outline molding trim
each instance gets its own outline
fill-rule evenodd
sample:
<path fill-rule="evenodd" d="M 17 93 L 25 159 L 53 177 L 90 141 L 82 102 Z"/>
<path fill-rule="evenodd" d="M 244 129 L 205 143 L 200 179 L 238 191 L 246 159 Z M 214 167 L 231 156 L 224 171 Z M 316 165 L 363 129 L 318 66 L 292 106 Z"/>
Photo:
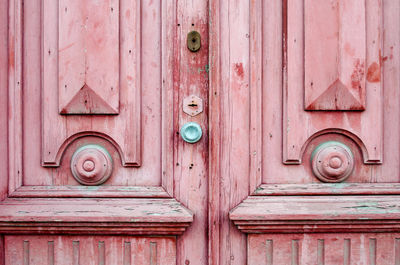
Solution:
<path fill-rule="evenodd" d="M 0 203 L 0 234 L 91 234 L 118 235 L 122 234 L 127 235 L 179 235 L 183 233 L 193 220 L 193 213 L 174 199 L 153 199 L 145 198 L 143 199 L 32 199 L 8 199 Z"/>
<path fill-rule="evenodd" d="M 400 232 L 400 196 L 348 196 L 339 198 L 336 196 L 309 196 L 305 197 L 297 196 L 250 196 L 231 211 L 229 217 L 240 230 L 245 233 L 333 233 L 341 232 L 345 233 L 354 232 Z"/>

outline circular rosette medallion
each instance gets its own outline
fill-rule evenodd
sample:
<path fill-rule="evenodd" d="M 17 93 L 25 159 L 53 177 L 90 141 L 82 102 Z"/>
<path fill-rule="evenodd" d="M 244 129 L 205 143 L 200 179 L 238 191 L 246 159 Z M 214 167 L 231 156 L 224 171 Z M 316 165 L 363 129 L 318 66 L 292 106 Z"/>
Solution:
<path fill-rule="evenodd" d="M 75 179 L 80 183 L 84 185 L 98 185 L 104 183 L 111 175 L 113 168 L 113 162 L 111 157 L 107 150 L 101 146 L 97 145 L 86 145 L 76 150 L 71 159 L 71 171 Z"/>
<path fill-rule="evenodd" d="M 341 182 L 350 176 L 353 171 L 354 167 L 354 157 L 349 147 L 348 147 L 342 143 L 335 141 L 331 141 L 320 144 L 313 152 L 311 158 L 311 162 L 314 175 L 320 180 L 324 182 Z"/>

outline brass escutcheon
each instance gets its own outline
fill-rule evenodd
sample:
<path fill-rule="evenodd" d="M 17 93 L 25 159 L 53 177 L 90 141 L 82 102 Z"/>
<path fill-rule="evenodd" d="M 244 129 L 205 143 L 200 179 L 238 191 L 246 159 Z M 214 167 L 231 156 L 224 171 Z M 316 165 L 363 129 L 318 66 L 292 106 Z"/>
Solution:
<path fill-rule="evenodd" d="M 188 33 L 187 38 L 187 45 L 189 50 L 193 52 L 197 52 L 200 49 L 201 45 L 201 37 L 198 31 L 192 31 Z"/>

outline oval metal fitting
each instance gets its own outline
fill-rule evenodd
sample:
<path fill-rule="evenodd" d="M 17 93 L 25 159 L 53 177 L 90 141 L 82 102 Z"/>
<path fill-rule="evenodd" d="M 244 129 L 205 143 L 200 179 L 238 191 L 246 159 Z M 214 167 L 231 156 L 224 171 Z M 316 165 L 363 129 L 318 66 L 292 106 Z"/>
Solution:
<path fill-rule="evenodd" d="M 103 147 L 98 145 L 90 144 L 81 147 L 75 151 L 71 159 L 71 171 L 75 179 L 80 183 L 84 185 L 98 185 L 104 183 L 111 175 L 113 168 L 113 162 L 111 156 L 107 150 Z"/>
<path fill-rule="evenodd" d="M 196 31 L 192 31 L 188 33 L 187 38 L 187 46 L 189 50 L 193 52 L 196 52 L 200 49 L 201 45 L 201 37 L 199 32 Z"/>
<path fill-rule="evenodd" d="M 328 141 L 317 146 L 313 152 L 311 158 L 312 169 L 315 176 L 320 180 L 324 182 L 341 182 L 348 178 L 353 171 L 354 167 L 354 157 L 352 153 L 350 148 L 344 144 L 336 141 Z"/>
<path fill-rule="evenodd" d="M 201 127 L 198 123 L 194 122 L 189 122 L 185 124 L 184 124 L 181 129 L 180 132 L 182 139 L 186 142 L 191 143 L 195 143 L 199 141 L 201 139 L 202 135 L 202 131 Z"/>

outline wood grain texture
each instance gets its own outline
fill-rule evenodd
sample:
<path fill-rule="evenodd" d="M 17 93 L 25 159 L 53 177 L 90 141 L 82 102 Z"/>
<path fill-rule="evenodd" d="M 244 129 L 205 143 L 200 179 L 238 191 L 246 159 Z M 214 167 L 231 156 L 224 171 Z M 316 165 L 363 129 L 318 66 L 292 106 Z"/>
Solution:
<path fill-rule="evenodd" d="M 176 265 L 176 239 L 173 237 L 153 238 L 147 237 L 132 237 L 122 236 L 118 237 L 82 236 L 50 236 L 6 236 L 6 243 L 7 245 L 6 250 L 7 256 L 4 265 L 25 264 L 29 264 L 34 265 L 38 264 L 45 265 L 59 264 L 88 265 L 112 264 L 119 265 L 137 264 L 172 265 Z M 54 254 L 53 259 L 49 258 L 46 245 L 52 241 L 54 245 Z M 127 243 L 134 247 L 129 249 L 129 253 L 125 252 L 125 247 Z M 126 263 L 128 255 L 132 262 Z M 157 251 L 154 253 L 154 246 L 157 246 Z M 27 246 L 29 246 L 29 258 L 28 255 Z M 48 263 L 52 259 L 55 263 Z M 26 261 L 24 264 L 20 261 Z"/>
<path fill-rule="evenodd" d="M 315 42 L 309 35 L 317 37 L 318 30 L 322 30 L 322 24 L 316 29 L 312 27 L 318 24 L 311 23 L 305 10 L 312 12 L 307 5 L 308 1 L 298 0 L 288 0 L 285 5 L 284 14 L 287 22 L 283 30 L 284 36 L 284 57 L 283 130 L 283 162 L 287 164 L 300 164 L 302 160 L 302 155 L 309 141 L 325 129 L 332 129 L 336 133 L 347 135 L 356 142 L 360 142 L 359 148 L 363 150 L 363 162 L 367 164 L 382 163 L 383 119 L 383 93 L 380 70 L 382 66 L 380 59 L 383 42 L 383 16 L 382 1 L 366 1 L 363 9 L 363 1 L 353 1 L 351 5 L 345 1 L 333 1 L 339 5 L 327 8 L 339 8 L 341 22 L 329 11 L 326 23 L 327 30 L 326 34 L 339 23 L 346 23 L 346 29 L 341 28 L 339 32 L 335 31 L 339 36 L 334 35 L 334 39 L 328 39 L 327 45 L 316 45 L 323 48 L 314 49 L 305 45 Z M 324 85 L 318 80 L 315 91 L 319 91 L 334 83 L 329 95 L 338 95 L 342 98 L 349 98 L 341 92 L 333 93 L 332 91 L 344 91 L 342 83 L 351 90 L 353 85 L 360 83 L 361 91 L 367 70 L 372 67 L 380 80 L 366 81 L 366 111 L 361 113 L 351 112 L 329 112 L 313 113 L 305 112 L 302 102 L 304 89 L 303 76 L 305 76 L 308 90 L 312 83 L 309 74 L 313 68 L 313 63 L 316 59 L 324 61 L 321 49 L 333 49 L 333 43 L 337 43 L 346 54 L 345 45 L 350 53 L 354 51 L 354 55 L 338 55 L 336 60 L 334 54 L 324 56 L 330 69 L 315 66 L 323 75 L 316 73 L 317 79 L 322 78 Z M 342 81 L 335 83 L 334 71 L 339 61 L 343 72 L 339 74 Z M 306 98 L 312 98 L 305 104 L 311 104 L 314 100 L 314 91 L 309 96 L 306 92 Z M 362 110 L 363 93 L 358 93 L 359 105 Z M 320 109 L 324 105 L 331 106 L 322 99 L 323 104 L 315 108 Z M 346 101 L 340 108 L 353 105 Z M 362 25 L 365 16 L 365 29 L 359 29 Z M 358 23 L 348 23 L 353 19 L 357 19 Z M 312 58 L 310 65 L 305 60 Z M 314 57 L 309 57 L 310 54 L 316 52 Z M 353 31 L 361 35 L 357 38 Z M 357 41 L 349 42 L 355 37 Z M 360 90 L 357 85 L 356 91 Z M 317 6 L 323 8 L 322 4 Z M 361 8 L 356 8 L 359 4 Z M 310 17 L 314 17 L 310 12 Z M 365 48 L 365 43 L 369 45 Z M 351 12 L 357 10 L 357 13 Z"/>
<path fill-rule="evenodd" d="M 86 1 L 82 3 L 78 1 L 66 1 L 60 0 L 58 4 L 58 39 L 59 103 L 59 109 L 61 114 L 115 114 L 119 113 L 120 46 L 120 11 L 119 0 L 99 1 Z M 49 49 L 48 53 L 53 52 Z"/>
<path fill-rule="evenodd" d="M 11 197 L 29 198 L 42 197 L 60 198 L 93 197 L 123 198 L 139 197 L 146 198 L 167 198 L 171 196 L 161 187 L 143 186 L 100 186 L 95 188 L 88 186 L 22 186 L 8 196 Z"/>
<path fill-rule="evenodd" d="M 222 109 L 221 104 L 222 100 L 221 71 L 222 71 L 221 64 L 221 31 L 220 27 L 221 9 L 221 0 L 210 0 L 209 3 L 209 26 L 209 58 L 210 64 L 209 81 L 210 85 L 209 90 L 209 104 L 210 108 L 209 117 L 209 165 L 208 200 L 208 264 L 213 264 L 217 265 L 221 264 L 220 259 L 220 246 L 221 242 L 220 222 L 221 218 L 220 214 L 220 195 L 221 189 L 220 185 L 222 158 L 221 160 L 222 146 L 221 142 L 222 138 L 221 131 L 222 128 L 220 122 Z"/>
<path fill-rule="evenodd" d="M 230 217 L 242 232 L 251 233 L 271 232 L 290 233 L 313 232 L 353 232 L 358 231 L 363 232 L 368 231 L 383 232 L 396 231 L 400 226 L 400 206 L 398 203 L 398 196 L 349 196 L 338 198 L 334 196 L 307 196 L 303 197 L 299 196 L 270 196 L 266 197 L 250 196 L 230 212 Z"/>
<path fill-rule="evenodd" d="M 173 88 L 174 110 L 173 128 L 174 132 L 174 143 L 173 149 L 174 161 L 174 191 L 173 196 L 184 205 L 190 209 L 196 217 L 190 227 L 183 235 L 177 239 L 177 265 L 194 264 L 206 264 L 208 259 L 208 240 L 207 236 L 208 210 L 208 163 L 209 159 L 208 148 L 208 97 L 209 93 L 208 86 L 209 46 L 208 38 L 209 18 L 209 10 L 208 1 L 176 0 L 175 11 L 173 61 L 173 76 L 174 84 Z M 192 144 L 186 143 L 178 132 L 186 122 L 197 122 L 201 127 L 203 135 L 199 142 Z M 204 100 L 204 111 L 196 116 L 187 115 L 183 110 L 182 105 L 183 100 L 190 95 L 195 95 Z M 195 29 L 201 36 L 201 48 L 196 52 L 190 51 L 187 47 L 187 34 Z"/>
<path fill-rule="evenodd" d="M 8 93 L 7 89 L 8 85 L 9 62 L 8 39 L 8 0 L 1 0 L 0 3 L 0 122 L 1 126 L 0 135 L 0 201 L 6 198 L 8 191 L 8 181 L 7 177 L 8 173 L 8 163 L 9 163 L 7 154 L 8 152 L 8 141 L 7 143 L 8 135 L 7 125 L 8 117 Z M 0 256 L 2 252 L 0 249 Z"/>
<path fill-rule="evenodd" d="M 333 195 L 331 194 L 340 195 L 400 195 L 400 184 L 396 183 L 362 183 L 364 184 L 356 183 L 339 183 L 335 184 L 321 183 L 311 183 L 309 184 L 263 184 L 257 187 L 257 188 L 252 195 L 262 196 L 279 195 Z"/>
<path fill-rule="evenodd" d="M 193 214 L 174 199 L 71 199 L 67 201 L 62 199 L 8 199 L 0 204 L 0 231 L 3 233 L 18 233 L 27 234 L 31 233 L 100 234 L 150 234 L 157 235 L 172 234 L 180 234 L 184 232 L 186 228 L 193 220 Z"/>
<path fill-rule="evenodd" d="M 287 24 L 290 18 L 297 31 L 291 33 L 291 44 L 302 45 L 301 35 L 303 22 L 294 18 L 303 16 L 298 12 L 303 12 L 302 1 L 289 1 L 293 11 L 292 16 L 282 16 L 287 14 L 287 5 L 282 6 L 284 2 L 264 4 L 262 15 L 259 7 L 252 15 L 255 22 L 257 16 L 264 16 L 261 29 L 255 25 L 250 27 L 258 30 L 253 36 L 262 36 L 262 44 L 257 44 L 259 40 L 250 40 L 253 44 L 250 57 L 259 53 L 257 45 L 261 45 L 263 62 L 270 62 L 262 64 L 263 70 L 261 86 L 256 91 L 257 78 L 250 87 L 250 95 L 255 101 L 251 105 L 251 121 L 250 129 L 257 131 L 251 137 L 251 185 L 252 192 L 262 183 L 276 184 L 312 183 L 317 181 L 309 170 L 309 161 L 306 154 L 308 150 L 313 151 L 315 141 L 326 141 L 334 139 L 341 141 L 343 139 L 357 144 L 352 149 L 356 155 L 361 151 L 354 174 L 346 182 L 365 183 L 373 183 L 377 182 L 386 183 L 398 182 L 399 172 L 397 165 L 399 158 L 399 137 L 389 131 L 398 131 L 399 123 L 397 118 L 399 111 L 396 101 L 398 90 L 398 59 L 396 47 L 399 42 L 399 31 L 393 27 L 399 24 L 399 18 L 394 15 L 399 9 L 397 3 L 389 2 L 383 2 L 379 6 L 377 1 L 367 1 L 365 11 L 367 15 L 366 34 L 367 40 L 366 53 L 367 58 L 371 58 L 369 65 L 380 58 L 381 70 L 382 77 L 380 82 L 370 82 L 366 80 L 366 90 L 375 94 L 366 97 L 366 104 L 367 108 L 363 113 L 357 112 L 335 112 L 331 111 L 315 112 L 305 112 L 303 104 L 304 79 L 302 73 L 294 72 L 300 69 L 304 59 L 301 54 L 305 51 L 300 47 L 295 46 L 297 51 L 289 54 L 283 53 L 284 59 L 280 49 L 287 49 Z M 282 165 L 282 143 L 284 148 L 283 152 L 294 146 L 287 141 L 289 137 L 297 142 L 304 142 L 300 145 L 294 145 L 302 154 L 292 161 L 286 160 L 287 164 L 302 164 L 298 167 Z M 282 90 L 282 75 L 288 68 L 287 59 L 291 64 L 293 81 L 291 86 L 293 90 Z M 381 160 L 365 159 L 369 154 L 376 152 L 381 146 L 381 158 L 385 156 L 385 161 Z M 256 103 L 258 91 L 262 92 L 262 108 L 257 107 Z M 299 140 L 305 130 L 311 138 Z M 346 127 L 351 128 L 358 130 L 356 134 L 346 131 Z M 261 136 L 262 154 L 257 153 Z M 376 146 L 367 143 L 366 138 L 376 142 Z M 293 103 L 287 104 L 287 97 L 293 97 Z M 377 108 L 381 104 L 381 111 L 369 110 Z M 313 130 L 323 124 L 318 133 Z M 260 167 L 262 179 L 256 173 Z M 380 34 L 380 42 L 373 37 Z M 382 79 L 385 79 L 385 92 L 383 88 Z M 290 116 L 288 106 L 293 107 Z M 262 122 L 257 122 L 258 117 L 262 117 Z M 345 124 L 342 130 L 338 124 Z M 359 118 L 368 113 L 369 117 Z M 256 6 L 258 2 L 250 2 Z M 288 80 L 285 75 L 283 80 Z M 299 108 L 294 108 L 299 103 Z M 380 103 L 374 102 L 380 99 Z"/>
<path fill-rule="evenodd" d="M 154 53 L 154 50 L 160 50 L 161 45 L 161 2 L 147 3 L 142 8 L 137 7 L 141 2 L 121 1 L 121 10 L 125 10 L 120 29 L 124 28 L 128 30 L 123 43 L 121 43 L 121 53 L 123 49 L 129 56 L 125 56 L 126 60 L 130 60 L 125 68 L 123 66 L 121 74 L 132 77 L 132 80 L 120 79 L 120 87 L 127 87 L 129 91 L 125 94 L 121 91 L 121 101 L 124 106 L 121 111 L 132 111 L 138 113 L 136 107 L 144 106 L 141 112 L 142 118 L 136 119 L 132 115 L 129 119 L 114 116 L 83 117 L 78 115 L 71 115 L 67 118 L 59 116 L 57 119 L 52 119 L 49 113 L 57 113 L 58 98 L 48 99 L 41 93 L 41 79 L 47 75 L 55 77 L 50 70 L 55 70 L 58 63 L 50 60 L 48 63 L 55 63 L 55 66 L 45 71 L 41 70 L 40 63 L 44 54 L 40 51 L 43 48 L 42 24 L 46 23 L 53 26 L 59 23 L 52 23 L 53 20 L 59 21 L 50 14 L 58 14 L 58 9 L 48 10 L 44 8 L 50 8 L 50 5 L 43 6 L 41 0 L 25 1 L 23 8 L 17 5 L 18 2 L 10 1 L 10 8 L 17 5 L 17 11 L 10 11 L 10 23 L 13 25 L 8 33 L 13 42 L 23 46 L 23 58 L 12 56 L 13 60 L 23 68 L 24 83 L 24 92 L 21 98 L 13 96 L 18 90 L 12 89 L 10 85 L 10 115 L 8 128 L 9 130 L 10 160 L 10 194 L 23 183 L 28 186 L 64 186 L 65 190 L 70 189 L 65 186 L 78 185 L 69 173 L 69 157 L 74 150 L 69 150 L 80 139 L 104 139 L 101 141 L 111 143 L 110 152 L 117 151 L 118 163 L 116 165 L 120 169 L 116 170 L 116 177 L 111 179 L 106 185 L 135 186 L 162 186 L 161 134 L 171 134 L 173 131 L 161 131 L 161 53 Z M 64 145 L 61 146 L 62 150 L 58 153 L 59 160 L 66 159 L 65 162 L 60 162 L 63 169 L 43 169 L 38 161 L 41 161 L 41 143 L 42 133 L 53 135 L 51 137 L 68 138 Z M 134 153 L 140 149 L 140 157 L 146 162 L 140 169 L 126 169 L 123 166 L 133 165 L 127 159 L 124 160 L 124 149 L 126 147 Z M 14 23 L 15 15 L 23 14 L 22 36 L 12 33 L 16 24 Z M 141 83 L 144 88 L 141 94 L 134 88 L 139 87 L 140 76 L 135 76 L 139 67 L 144 74 L 156 78 L 147 78 Z M 114 131 L 114 135 L 123 140 L 125 147 L 106 132 L 101 134 L 95 127 L 107 128 Z M 51 121 L 48 125 L 51 130 L 42 130 L 41 118 Z M 142 32 L 142 41 L 129 32 Z M 165 174 L 165 182 L 172 182 L 172 174 Z M 132 48 L 140 42 L 142 43 L 142 49 L 139 51 Z M 49 103 L 49 111 L 42 112 L 41 107 Z M 147 54 L 146 61 L 139 60 L 142 54 Z M 42 15 L 46 13 L 48 16 L 45 21 L 41 21 Z M 36 193 L 46 197 L 46 190 Z M 163 101 L 170 109 L 171 101 Z M 54 142 L 48 141 L 52 148 L 57 144 Z M 27 169 L 28 174 L 23 174 L 22 168 Z M 136 101 L 135 105 L 129 103 L 132 99 Z M 22 119 L 15 119 L 18 115 L 22 115 Z M 80 191 L 71 196 L 79 196 Z M 143 32 L 140 30 L 140 27 L 146 28 Z M 136 21 L 141 19 L 142 25 Z M 34 192 L 27 196 L 35 196 Z M 15 62 L 11 71 L 13 74 Z M 59 123 L 58 118 L 64 119 Z M 25 151 L 18 151 L 20 147 Z M 16 46 L 5 45 L 11 48 Z M 68 134 L 73 134 L 69 139 Z M 140 131 L 144 133 L 134 133 Z M 135 75 L 129 74 L 135 72 Z M 23 102 L 23 105 L 17 105 Z"/>
<path fill-rule="evenodd" d="M 93 132 L 99 132 L 112 141 L 121 152 L 121 158 L 124 166 L 139 166 L 141 162 L 141 56 L 141 12 L 140 1 L 133 2 L 112 0 L 100 3 L 96 1 L 82 2 L 50 1 L 42 0 L 42 82 L 43 86 L 42 109 L 43 114 L 42 143 L 42 165 L 47 166 L 58 166 L 65 147 L 80 134 L 85 133 L 89 135 Z M 61 117 L 58 112 L 69 114 L 120 114 L 116 116 L 94 117 L 90 116 L 68 117 Z M 97 9 L 96 15 L 90 10 Z M 55 91 L 54 87 L 58 87 L 60 92 Z"/>
<path fill-rule="evenodd" d="M 249 248 L 247 264 L 267 264 L 268 257 L 266 243 L 272 241 L 274 242 L 273 256 L 274 264 L 372 264 L 381 264 L 383 265 L 396 264 L 396 254 L 395 249 L 397 233 L 383 233 L 379 234 L 371 233 L 349 233 L 329 234 L 324 233 L 320 234 L 273 234 L 267 235 L 263 234 L 259 235 L 253 234 L 249 236 Z M 319 252 L 320 246 L 320 242 L 324 242 L 325 252 Z M 324 259 L 324 262 L 319 262 Z"/>
<path fill-rule="evenodd" d="M 339 0 L 321 3 L 317 5 L 308 0 L 304 0 L 304 48 L 305 96 L 305 110 L 365 110 L 366 55 L 366 46 L 367 42 L 366 35 L 366 1 L 343 1 Z M 374 82 L 381 82 L 380 67 L 376 64 L 374 75 Z"/>
<path fill-rule="evenodd" d="M 220 95 L 220 142 L 221 148 L 219 162 L 220 171 L 214 183 L 219 182 L 219 194 L 214 196 L 219 196 L 219 233 L 220 247 L 219 264 L 245 264 L 247 254 L 243 251 L 246 247 L 246 238 L 232 224 L 228 218 L 228 212 L 248 195 L 249 184 L 250 144 L 250 100 L 249 96 L 250 78 L 250 60 L 249 56 L 250 50 L 250 17 L 256 14 L 250 14 L 250 5 L 248 1 L 229 1 L 221 0 L 219 4 L 218 21 L 220 58 L 219 72 L 213 74 L 219 75 L 219 82 L 210 84 L 212 86 L 219 87 Z"/>

